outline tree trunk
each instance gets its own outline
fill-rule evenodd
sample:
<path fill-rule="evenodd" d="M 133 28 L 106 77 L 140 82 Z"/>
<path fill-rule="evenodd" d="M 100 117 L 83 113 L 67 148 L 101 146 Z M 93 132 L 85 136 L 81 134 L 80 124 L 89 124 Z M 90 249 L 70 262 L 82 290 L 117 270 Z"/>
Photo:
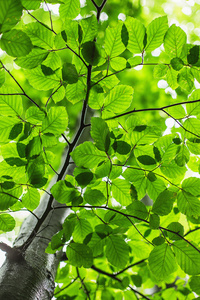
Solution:
<path fill-rule="evenodd" d="M 22 225 L 18 236 L 14 243 L 14 247 L 7 251 L 7 257 L 4 263 L 0 269 L 0 300 L 49 300 L 53 297 L 55 285 L 55 278 L 58 265 L 60 261 L 61 253 L 57 252 L 56 254 L 48 254 L 44 252 L 53 235 L 62 229 L 62 224 L 69 211 L 64 204 L 62 209 L 51 210 L 34 238 L 32 242 L 26 250 L 24 256 L 19 255 L 16 249 L 23 245 L 27 240 L 38 220 L 32 214 L 26 219 L 24 221 Z M 40 205 L 34 212 L 39 218 L 42 216 L 48 204 L 49 199 L 49 195 L 45 193 Z M 84 141 L 89 139 L 89 128 L 85 128 L 81 133 L 77 140 L 77 144 L 80 144 Z M 75 166 L 71 165 L 67 167 L 67 174 L 72 174 Z M 87 116 L 87 120 L 89 121 L 94 112 L 89 108 Z M 63 205 L 54 200 L 52 207 L 61 206 Z M 53 178 L 48 189 L 56 182 L 56 178 Z M 63 165 L 61 167 L 62 170 Z"/>
<path fill-rule="evenodd" d="M 43 224 L 39 232 L 30 245 L 23 256 L 19 255 L 14 249 L 21 246 L 26 241 L 37 221 L 35 217 L 31 214 L 23 223 L 19 235 L 14 244 L 14 248 L 7 252 L 7 257 L 0 270 L 0 300 L 47 300 L 52 299 L 55 286 L 54 282 L 57 268 L 59 263 L 60 253 L 50 254 L 45 253 L 45 250 L 52 236 L 61 229 L 61 223 L 66 215 L 67 209 L 64 208 L 51 211 L 49 215 Z M 47 199 L 43 198 L 41 204 L 36 212 L 39 217 L 43 212 L 47 204 Z"/>

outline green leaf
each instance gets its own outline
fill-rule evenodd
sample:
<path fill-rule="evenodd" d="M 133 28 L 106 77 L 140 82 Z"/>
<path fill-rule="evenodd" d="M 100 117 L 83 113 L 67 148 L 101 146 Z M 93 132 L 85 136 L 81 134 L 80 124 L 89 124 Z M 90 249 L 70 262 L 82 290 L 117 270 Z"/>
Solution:
<path fill-rule="evenodd" d="M 192 177 L 190 177 L 186 179 L 182 182 L 182 186 L 183 190 L 195 196 L 199 196 L 200 194 L 200 189 L 199 191 L 200 183 L 200 178 Z"/>
<path fill-rule="evenodd" d="M 168 85 L 173 89 L 176 89 L 178 86 L 177 78 L 178 74 L 179 73 L 172 68 L 168 68 L 167 74 L 166 77 Z"/>
<path fill-rule="evenodd" d="M 60 17 L 63 19 L 67 18 L 68 19 L 73 19 L 79 14 L 80 10 L 80 1 L 78 0 L 64 0 L 64 4 L 61 4 L 59 9 Z"/>
<path fill-rule="evenodd" d="M 75 224 L 76 226 L 77 217 L 74 215 L 69 215 L 65 220 L 63 224 L 62 223 L 63 230 L 63 234 L 66 241 L 70 240 L 71 237 L 74 230 Z"/>
<path fill-rule="evenodd" d="M 100 191 L 96 189 L 91 189 L 87 188 L 86 192 L 84 194 L 84 200 L 91 205 L 95 206 L 106 204 L 106 199 L 103 193 Z"/>
<path fill-rule="evenodd" d="M 17 95 L 8 95 L 16 93 L 16 91 L 10 87 L 9 88 L 3 87 L 0 89 L 0 114 L 6 116 L 22 116 L 23 110 L 22 100 L 21 96 Z M 6 95 L 1 95 L 2 94 L 8 94 Z"/>
<path fill-rule="evenodd" d="M 62 33 L 62 37 L 64 36 L 66 39 L 63 40 L 68 43 L 66 44 L 71 48 L 79 54 L 80 48 L 78 37 L 78 22 L 76 21 L 71 21 L 67 20 L 69 21 L 65 22 L 65 26 L 64 29 L 65 29 Z"/>
<path fill-rule="evenodd" d="M 0 230 L 4 232 L 8 232 L 13 230 L 15 226 L 15 221 L 13 217 L 11 215 L 7 214 L 0 214 Z"/>
<path fill-rule="evenodd" d="M 36 67 L 42 63 L 46 58 L 48 56 L 48 52 L 47 51 L 40 48 L 34 47 L 31 52 L 26 56 L 15 59 L 15 63 L 19 66 L 26 69 L 31 69 Z"/>
<path fill-rule="evenodd" d="M 187 58 L 189 64 L 196 65 L 194 64 L 200 65 L 196 63 L 198 63 L 199 59 L 200 51 L 200 49 L 199 45 L 197 45 L 193 46 L 189 51 L 189 55 L 188 53 Z"/>
<path fill-rule="evenodd" d="M 145 26 L 138 20 L 131 17 L 128 17 L 125 23 L 128 30 L 129 35 L 129 39 L 127 49 L 131 52 L 136 54 L 137 53 L 142 53 L 143 51 L 144 45 L 143 40 L 144 42 L 145 32 Z"/>
<path fill-rule="evenodd" d="M 128 59 L 127 68 L 130 68 L 131 66 L 131 68 L 142 64 L 142 57 L 140 56 L 136 56 L 132 57 Z"/>
<path fill-rule="evenodd" d="M 82 29 L 82 36 L 81 43 L 84 43 L 89 41 L 93 41 L 97 34 L 98 25 L 96 17 L 93 15 L 85 19 L 82 19 L 79 23 Z"/>
<path fill-rule="evenodd" d="M 145 172 L 141 170 L 135 169 L 127 168 L 123 174 L 122 176 L 127 180 L 131 182 L 134 186 L 136 189 L 138 196 L 138 200 L 142 199 L 145 196 L 146 192 L 146 179 Z"/>
<path fill-rule="evenodd" d="M 198 198 L 187 192 L 186 192 L 183 191 L 178 193 L 177 200 L 178 210 L 179 208 L 180 212 L 190 217 L 191 216 L 198 218 L 200 215 L 200 201 Z"/>
<path fill-rule="evenodd" d="M 134 202 L 127 206 L 127 209 L 129 213 L 130 214 L 137 217 L 145 220 L 148 216 L 148 212 L 146 207 L 142 202 L 138 201 L 134 201 Z M 137 219 L 136 220 L 137 222 Z"/>
<path fill-rule="evenodd" d="M 189 68 L 185 67 L 180 71 L 179 75 L 178 73 L 177 81 L 178 83 L 182 89 L 188 91 L 186 92 L 190 93 L 194 86 L 194 77 L 191 72 Z"/>
<path fill-rule="evenodd" d="M 87 245 L 78 243 L 70 243 L 67 248 L 67 252 L 66 253 L 70 264 L 75 265 L 73 266 L 80 267 L 89 268 L 92 266 L 93 262 L 93 257 L 91 249 Z"/>
<path fill-rule="evenodd" d="M 91 249 L 93 253 L 93 255 L 94 257 L 102 254 L 103 250 L 103 246 L 105 245 L 105 239 L 102 239 L 95 231 L 92 235 L 92 236 L 88 244 L 88 245 Z"/>
<path fill-rule="evenodd" d="M 29 187 L 28 186 L 27 191 L 24 195 L 23 193 L 22 202 L 23 204 L 27 209 L 32 210 L 36 209 L 39 204 L 40 200 L 40 195 L 37 189 Z"/>
<path fill-rule="evenodd" d="M 116 71 L 122 70 L 126 68 L 126 64 L 127 62 L 125 58 L 121 57 L 115 57 L 110 60 L 110 65 L 112 68 L 113 69 Z"/>
<path fill-rule="evenodd" d="M 110 142 L 110 134 L 108 126 L 106 122 L 100 118 L 92 118 L 91 121 L 91 137 L 92 137 L 94 141 L 96 146 L 99 150 L 107 152 L 109 148 Z"/>
<path fill-rule="evenodd" d="M 180 237 L 184 235 L 184 227 L 178 222 L 174 222 L 170 223 L 167 227 L 169 230 L 174 231 L 174 233 L 169 231 L 167 231 L 167 233 L 168 237 L 172 240 L 179 240 L 183 239 Z"/>
<path fill-rule="evenodd" d="M 163 181 L 159 178 L 158 178 L 153 174 L 149 173 L 148 177 L 147 178 L 147 192 L 149 196 L 152 200 L 156 200 L 158 196 L 162 191 L 166 189 L 166 187 Z M 155 176 L 152 176 L 153 175 Z"/>
<path fill-rule="evenodd" d="M 178 106 L 173 106 L 166 109 L 167 112 L 174 117 L 174 118 L 179 119 L 185 118 L 186 114 L 184 107 L 180 105 L 176 105 Z"/>
<path fill-rule="evenodd" d="M 36 124 L 41 123 L 41 122 L 45 117 L 45 113 L 37 107 L 36 106 L 33 106 L 29 107 L 26 111 L 25 118 L 26 116 L 26 121 L 36 125 Z"/>
<path fill-rule="evenodd" d="M 184 240 L 178 240 L 180 241 L 176 241 L 173 245 L 173 249 L 178 263 L 182 270 L 186 273 L 190 275 L 196 275 L 200 274 L 200 253 L 191 245 Z"/>
<path fill-rule="evenodd" d="M 22 188 L 17 186 L 12 187 L 14 188 L 8 189 L 7 190 L 7 185 L 9 188 L 9 184 L 11 184 L 11 182 L 4 182 L 2 185 L 1 183 L 0 192 L 1 199 L 0 204 L 0 210 L 6 210 L 17 202 L 22 193 Z"/>
<path fill-rule="evenodd" d="M 83 168 L 75 168 L 74 172 L 73 174 L 76 180 L 81 187 L 85 187 L 91 182 L 93 178 L 93 174 L 90 170 Z"/>
<path fill-rule="evenodd" d="M 181 58 L 175 57 L 177 58 L 173 58 L 170 62 L 171 65 L 174 70 L 178 71 L 182 69 L 184 65 L 184 63 Z"/>
<path fill-rule="evenodd" d="M 47 114 L 47 117 L 43 120 L 42 125 L 42 132 L 45 133 L 52 133 L 55 135 L 60 135 L 67 129 L 68 123 L 68 115 L 66 111 L 66 108 L 61 106 L 56 106 L 58 107 L 51 107 Z"/>
<path fill-rule="evenodd" d="M 160 217 L 156 214 L 150 214 L 149 223 L 149 227 L 152 229 L 158 229 L 160 224 Z"/>
<path fill-rule="evenodd" d="M 78 219 L 78 222 L 75 227 L 73 233 L 73 238 L 74 242 L 78 243 L 82 243 L 86 236 L 93 231 L 91 226 L 89 222 L 87 220 L 83 219 Z"/>
<path fill-rule="evenodd" d="M 62 180 L 53 185 L 52 189 L 51 187 L 51 192 L 56 200 L 60 203 L 68 203 L 75 199 L 79 198 L 80 196 L 80 194 L 76 188 L 68 182 Z"/>
<path fill-rule="evenodd" d="M 85 87 L 82 83 L 81 81 L 76 82 L 78 83 L 72 84 L 68 84 L 66 90 L 66 96 L 67 100 L 71 102 L 73 104 L 75 104 L 80 101 L 84 99 L 85 95 Z"/>
<path fill-rule="evenodd" d="M 23 6 L 26 10 L 35 10 L 39 8 L 41 3 L 41 0 L 21 0 L 21 2 Z"/>
<path fill-rule="evenodd" d="M 54 93 L 52 96 L 52 98 L 55 104 L 56 103 L 62 101 L 66 94 L 64 86 L 60 86 L 59 88 L 55 89 L 54 89 L 52 93 Z"/>
<path fill-rule="evenodd" d="M 3 34 L 0 41 L 0 45 L 2 49 L 6 51 L 8 55 L 15 57 L 19 57 L 27 55 L 32 49 L 32 44 L 30 39 L 26 33 L 20 30 L 14 29 Z"/>
<path fill-rule="evenodd" d="M 0 87 L 4 84 L 5 80 L 5 72 L 7 72 L 3 69 L 1 69 L 0 72 Z"/>
<path fill-rule="evenodd" d="M 189 131 L 191 132 L 185 132 L 185 137 L 189 139 L 190 138 L 194 138 L 195 136 L 194 137 L 193 133 L 200 136 L 200 120 L 196 118 L 187 118 L 184 123 L 183 126 Z"/>
<path fill-rule="evenodd" d="M 85 43 L 82 45 L 82 52 L 81 50 L 84 59 L 86 62 L 93 66 L 95 66 L 99 63 L 100 57 L 100 53 L 96 43 L 94 41 L 90 41 Z"/>
<path fill-rule="evenodd" d="M 22 6 L 20 1 L 18 0 L 14 1 L 13 0 L 9 0 L 5 1 L 0 1 L 0 33 L 8 31 L 13 27 L 19 22 L 22 15 Z"/>
<path fill-rule="evenodd" d="M 196 103 L 190 103 L 186 104 L 187 114 L 190 115 L 196 115 L 200 114 L 200 103 L 198 102 Z M 188 101 L 191 101 L 200 99 L 200 89 L 195 89 L 197 90 L 194 90 L 190 96 L 189 95 Z"/>
<path fill-rule="evenodd" d="M 78 80 L 78 74 L 76 69 L 74 65 L 70 63 L 67 63 L 67 62 L 63 65 L 62 72 L 63 80 L 70 84 L 76 83 Z"/>
<path fill-rule="evenodd" d="M 193 292 L 194 292 L 199 295 L 200 295 L 200 276 L 192 276 L 189 281 L 189 285 Z"/>
<path fill-rule="evenodd" d="M 130 184 L 125 180 L 117 178 L 112 181 L 112 195 L 121 205 L 126 206 L 132 202 L 131 200 L 130 191 Z"/>
<path fill-rule="evenodd" d="M 106 256 L 109 262 L 113 265 L 121 269 L 124 268 L 128 261 L 129 257 L 129 248 L 125 241 L 120 237 L 119 236 L 111 235 L 107 237 L 106 244 Z"/>
<path fill-rule="evenodd" d="M 156 279 L 160 280 L 164 280 L 167 276 L 176 271 L 177 267 L 177 265 L 175 261 L 173 252 L 168 244 L 165 243 L 163 244 L 155 247 L 151 252 L 149 258 L 149 266 L 151 271 L 156 278 Z"/>
<path fill-rule="evenodd" d="M 29 181 L 30 184 L 36 185 L 41 183 L 45 173 L 45 168 L 43 159 L 40 155 L 39 157 L 35 158 L 32 160 L 30 160 L 28 165 L 27 170 Z"/>
<path fill-rule="evenodd" d="M 175 163 L 176 162 L 178 166 L 182 167 L 187 163 L 188 163 L 190 157 L 190 153 L 187 147 L 183 144 L 182 144 L 178 153 L 175 159 Z"/>
<path fill-rule="evenodd" d="M 168 163 L 166 162 L 163 163 L 160 169 L 164 175 L 165 175 L 170 178 L 175 178 L 180 177 L 181 179 L 184 175 L 186 171 L 187 170 L 185 166 L 181 167 L 180 167 L 176 164 L 174 160 L 172 160 L 172 161 Z"/>
<path fill-rule="evenodd" d="M 144 165 L 152 165 L 156 164 L 156 163 L 155 159 L 148 155 L 141 155 L 143 156 L 139 156 L 137 157 L 138 161 Z"/>
<path fill-rule="evenodd" d="M 164 190 L 166 191 L 161 192 L 158 196 L 154 204 L 153 203 L 152 211 L 157 214 L 161 216 L 168 215 L 171 211 L 173 207 L 173 204 L 176 198 L 176 194 L 168 190 Z"/>
<path fill-rule="evenodd" d="M 92 142 L 84 142 L 84 143 L 78 146 L 71 154 L 71 155 L 73 159 L 76 164 L 77 165 L 81 167 L 82 166 L 90 169 L 96 166 L 107 158 L 107 156 L 104 152 L 97 149 Z"/>
<path fill-rule="evenodd" d="M 27 23 L 29 24 L 25 25 L 25 31 L 30 38 L 32 42 L 32 44 L 38 47 L 43 48 L 49 50 L 49 49 L 53 49 L 54 37 L 54 35 L 52 31 L 43 26 L 37 22 L 31 23 Z"/>
<path fill-rule="evenodd" d="M 116 26 L 111 28 L 109 27 L 108 26 L 106 30 L 105 43 L 104 45 L 106 53 L 109 57 L 110 58 L 115 57 L 121 54 L 125 49 L 125 47 L 122 41 L 121 36 L 122 25 L 123 25 L 120 21 Z"/>
<path fill-rule="evenodd" d="M 161 78 L 166 76 L 168 70 L 168 66 L 164 64 L 158 64 L 158 65 L 154 67 L 154 73 L 153 73 L 155 78 Z"/>
<path fill-rule="evenodd" d="M 19 123 L 19 119 L 17 119 L 13 117 L 0 116 L 0 140 L 1 142 L 5 142 L 7 141 L 9 136 L 12 129 L 15 124 Z"/>
<path fill-rule="evenodd" d="M 25 75 L 29 82 L 35 89 L 40 90 L 45 90 L 45 91 L 49 90 L 53 88 L 57 88 L 59 87 L 61 78 L 55 73 L 54 73 L 51 75 L 46 76 L 42 70 L 41 66 L 39 66 L 35 68 L 30 70 L 24 70 Z"/>
<path fill-rule="evenodd" d="M 145 47 L 145 50 L 148 51 L 152 51 L 159 47 L 163 42 L 164 36 L 168 28 L 168 23 L 167 16 L 162 16 L 164 17 L 159 17 L 153 20 L 147 27 L 146 34 L 147 32 L 147 43 Z"/>
<path fill-rule="evenodd" d="M 178 27 L 174 24 L 172 25 L 171 25 L 166 34 L 164 40 L 164 47 L 167 54 L 172 57 L 180 57 L 182 50 L 183 45 L 186 43 L 187 38 L 185 32 L 179 27 Z"/>
<path fill-rule="evenodd" d="M 124 85 L 120 85 L 113 88 L 104 101 L 103 109 L 114 113 L 120 113 L 126 110 L 130 105 L 132 100 L 133 88 L 129 86 Z"/>
<path fill-rule="evenodd" d="M 62 230 L 60 231 L 54 235 L 53 236 L 51 240 L 51 249 L 54 250 L 58 249 L 63 246 L 64 243 L 63 238 L 63 232 Z"/>
<path fill-rule="evenodd" d="M 47 57 L 43 63 L 43 65 L 44 65 L 51 68 L 51 69 L 55 71 L 62 66 L 62 64 L 60 56 L 59 57 L 58 53 L 54 52 L 50 52 Z"/>

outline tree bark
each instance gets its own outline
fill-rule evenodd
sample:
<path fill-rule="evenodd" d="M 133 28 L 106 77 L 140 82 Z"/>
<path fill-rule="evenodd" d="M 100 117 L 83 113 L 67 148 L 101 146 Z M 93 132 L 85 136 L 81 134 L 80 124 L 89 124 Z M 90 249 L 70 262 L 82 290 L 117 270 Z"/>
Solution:
<path fill-rule="evenodd" d="M 55 277 L 61 254 L 59 252 L 55 254 L 48 254 L 44 252 L 52 236 L 61 229 L 61 223 L 66 216 L 67 208 L 62 209 L 52 210 L 49 214 L 42 226 L 39 232 L 23 255 L 24 256 L 19 255 L 16 249 L 24 244 L 38 220 L 31 214 L 23 223 L 18 236 L 14 244 L 14 248 L 7 252 L 7 257 L 0 270 L 0 300 L 47 300 L 52 299 L 55 286 Z M 41 204 L 35 213 L 39 216 L 41 215 L 46 207 L 48 198 L 45 196 L 42 201 Z"/>

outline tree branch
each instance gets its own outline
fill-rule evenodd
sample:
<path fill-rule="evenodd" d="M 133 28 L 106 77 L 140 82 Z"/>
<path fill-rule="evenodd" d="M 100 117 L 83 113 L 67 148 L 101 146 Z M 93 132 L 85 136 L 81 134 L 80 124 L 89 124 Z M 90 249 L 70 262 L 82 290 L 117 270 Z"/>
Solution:
<path fill-rule="evenodd" d="M 20 94 L 23 95 L 28 98 L 31 102 L 39 108 L 41 107 L 32 99 L 28 96 L 23 88 L 20 84 L 11 73 L 5 66 L 2 62 L 3 61 L 0 61 L 4 70 L 5 70 L 16 83 L 23 93 L 24 94 Z M 17 92 L 16 95 L 18 94 Z"/>
<path fill-rule="evenodd" d="M 147 224 L 149 224 L 149 221 L 146 220 L 129 214 L 126 214 L 120 211 L 113 208 L 108 207 L 104 206 L 98 206 L 80 205 L 70 205 L 66 207 L 69 208 L 80 208 L 95 209 L 93 208 L 103 209 L 115 212 L 122 215 L 128 219 L 129 218 L 133 218 L 141 221 Z M 175 234 L 185 241 L 185 242 L 189 244 L 196 250 L 200 253 L 200 249 L 199 249 L 192 244 L 191 242 L 186 239 L 181 235 L 177 232 L 161 226 L 159 226 L 158 229 L 162 229 L 164 230 L 172 233 Z M 61 209 L 64 207 L 58 206 L 53 209 Z"/>
<path fill-rule="evenodd" d="M 145 258 L 145 259 L 139 261 L 128 266 L 122 270 L 116 273 L 115 272 L 115 276 L 119 275 L 123 273 L 130 268 L 131 268 L 144 262 L 149 258 Z"/>
<path fill-rule="evenodd" d="M 118 278 L 114 275 L 110 273 L 104 271 L 98 268 L 93 265 L 91 268 L 92 269 L 97 272 L 101 274 L 105 275 L 121 283 L 122 283 L 122 280 Z M 130 285 L 128 287 L 136 294 L 140 295 L 141 296 L 145 299 L 150 300 L 150 298 L 146 297 L 146 296 L 135 289 Z"/>

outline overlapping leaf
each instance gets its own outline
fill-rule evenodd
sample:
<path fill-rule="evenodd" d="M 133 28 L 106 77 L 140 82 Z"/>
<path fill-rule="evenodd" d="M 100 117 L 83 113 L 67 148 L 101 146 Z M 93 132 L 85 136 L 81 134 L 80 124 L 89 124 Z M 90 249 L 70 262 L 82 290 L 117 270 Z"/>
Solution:
<path fill-rule="evenodd" d="M 149 265 L 150 269 L 153 274 L 158 280 L 162 280 L 164 279 L 170 274 L 176 271 L 177 267 L 177 265 L 174 259 L 174 255 L 169 245 L 165 243 L 161 245 L 155 247 L 150 254 L 149 259 Z"/>
<path fill-rule="evenodd" d="M 190 275 L 196 275 L 200 274 L 200 255 L 199 251 L 190 245 L 190 244 L 183 240 L 178 240 L 180 241 L 176 241 L 173 245 L 173 248 L 176 258 L 177 261 L 182 270 L 186 273 Z"/>

